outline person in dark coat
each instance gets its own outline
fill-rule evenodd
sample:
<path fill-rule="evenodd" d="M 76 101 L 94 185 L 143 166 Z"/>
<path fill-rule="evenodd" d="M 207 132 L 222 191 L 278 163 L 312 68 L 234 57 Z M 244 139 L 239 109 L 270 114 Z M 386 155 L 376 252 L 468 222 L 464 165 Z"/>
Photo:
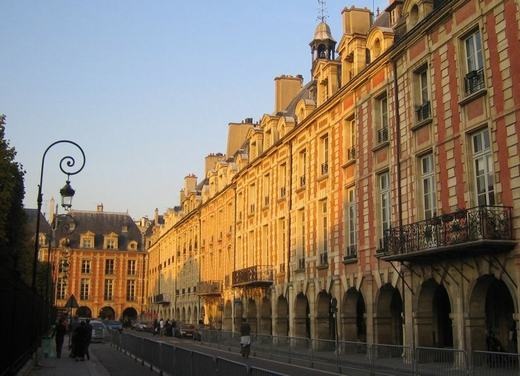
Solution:
<path fill-rule="evenodd" d="M 87 319 L 86 322 L 87 333 L 87 337 L 85 347 L 85 353 L 87 360 L 90 360 L 89 351 L 89 346 L 91 342 L 93 326 L 90 324 L 90 319 Z"/>
<path fill-rule="evenodd" d="M 55 336 L 56 350 L 57 358 L 61 358 L 62 348 L 64 340 L 64 337 L 67 331 L 67 327 L 65 323 L 65 319 L 63 317 L 59 319 L 59 320 L 55 327 L 53 335 Z"/>
<path fill-rule="evenodd" d="M 251 334 L 251 328 L 248 322 L 244 319 L 242 319 L 242 323 L 240 327 L 240 335 L 241 355 L 246 358 L 248 358 L 250 353 L 251 341 L 250 332 Z"/>
<path fill-rule="evenodd" d="M 82 321 L 78 327 L 74 331 L 72 339 L 72 350 L 76 361 L 85 361 L 85 354 L 87 346 L 88 340 L 88 328 L 86 322 Z"/>

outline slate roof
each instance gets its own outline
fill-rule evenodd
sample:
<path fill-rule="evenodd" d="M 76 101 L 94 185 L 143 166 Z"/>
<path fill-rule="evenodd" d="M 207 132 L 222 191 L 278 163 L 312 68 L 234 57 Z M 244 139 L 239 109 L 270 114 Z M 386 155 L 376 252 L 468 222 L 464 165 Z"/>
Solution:
<path fill-rule="evenodd" d="M 313 100 L 314 99 L 312 95 L 312 90 L 315 85 L 315 81 L 313 80 L 309 82 L 300 90 L 300 91 L 291 101 L 284 110 L 283 113 L 286 116 L 290 116 L 294 117 L 295 113 L 296 107 L 299 101 L 303 99 L 309 99 Z"/>
<path fill-rule="evenodd" d="M 32 234 L 33 232 L 33 235 L 36 230 L 36 222 L 38 209 L 26 208 L 24 209 L 27 219 L 26 225 L 28 229 L 32 229 Z M 47 220 L 40 211 L 40 233 L 50 234 L 51 230 L 51 226 Z"/>
<path fill-rule="evenodd" d="M 131 241 L 136 241 L 138 245 L 137 247 L 138 251 L 143 249 L 141 233 L 137 225 L 127 213 L 115 213 L 92 211 L 80 211 L 73 210 L 68 213 L 75 221 L 75 229 L 70 234 L 66 234 L 63 229 L 58 226 L 57 235 L 57 239 L 61 239 L 65 237 L 69 238 L 69 246 L 72 248 L 80 248 L 80 243 L 81 235 L 89 231 L 95 234 L 94 249 L 104 249 L 104 236 L 115 232 L 118 236 L 118 249 L 124 251 L 128 250 L 128 246 Z M 125 225 L 127 231 L 122 231 Z"/>

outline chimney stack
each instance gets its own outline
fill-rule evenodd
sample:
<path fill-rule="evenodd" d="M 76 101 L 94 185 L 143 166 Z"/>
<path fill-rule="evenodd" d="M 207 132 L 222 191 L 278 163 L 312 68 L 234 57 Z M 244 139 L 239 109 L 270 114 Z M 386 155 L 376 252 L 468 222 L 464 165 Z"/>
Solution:
<path fill-rule="evenodd" d="M 101 203 L 97 205 L 96 211 L 99 212 L 103 212 L 103 204 Z"/>

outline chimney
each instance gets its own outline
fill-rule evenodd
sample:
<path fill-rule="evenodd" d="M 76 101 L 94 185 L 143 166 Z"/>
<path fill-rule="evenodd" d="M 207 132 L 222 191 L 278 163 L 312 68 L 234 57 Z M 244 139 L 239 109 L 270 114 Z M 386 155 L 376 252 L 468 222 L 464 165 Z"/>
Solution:
<path fill-rule="evenodd" d="M 343 32 L 348 35 L 359 34 L 366 35 L 368 31 L 372 25 L 372 13 L 369 9 L 365 8 L 358 8 L 353 7 L 349 8 L 344 8 L 342 12 L 343 26 Z"/>
<path fill-rule="evenodd" d="M 56 205 L 54 197 L 52 197 L 49 202 L 49 215 L 48 217 L 49 223 L 53 223 L 54 222 L 54 218 L 57 212 Z"/>
<path fill-rule="evenodd" d="M 197 183 L 197 176 L 193 174 L 188 174 L 184 179 L 184 187 L 185 195 L 187 195 L 190 193 L 195 192 Z"/>
<path fill-rule="evenodd" d="M 287 75 L 283 75 L 275 78 L 275 109 L 274 114 L 278 113 L 286 109 L 288 105 L 295 96 L 299 93 L 302 88 L 303 80 L 303 76 L 299 75 L 295 76 Z"/>
<path fill-rule="evenodd" d="M 157 207 L 154 212 L 154 224 L 157 225 L 159 221 L 159 212 Z"/>
<path fill-rule="evenodd" d="M 103 204 L 101 203 L 97 205 L 96 210 L 98 212 L 103 212 Z"/>
<path fill-rule="evenodd" d="M 227 147 L 226 154 L 228 158 L 233 156 L 242 146 L 246 140 L 247 135 L 248 131 L 254 127 L 253 123 L 252 118 L 247 118 L 241 123 L 228 123 L 228 130 Z"/>
<path fill-rule="evenodd" d="M 224 159 L 224 155 L 221 153 L 211 153 L 205 157 L 205 177 L 207 177 L 209 171 L 210 171 L 216 167 L 217 162 Z"/>

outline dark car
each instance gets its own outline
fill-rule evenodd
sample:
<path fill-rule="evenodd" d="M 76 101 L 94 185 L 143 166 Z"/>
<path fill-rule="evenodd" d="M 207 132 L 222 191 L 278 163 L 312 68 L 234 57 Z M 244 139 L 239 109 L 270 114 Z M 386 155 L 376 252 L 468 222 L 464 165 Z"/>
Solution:
<path fill-rule="evenodd" d="M 115 330 L 122 331 L 123 327 L 122 323 L 120 321 L 110 320 L 104 320 L 103 322 L 105 325 L 109 330 Z"/>
<path fill-rule="evenodd" d="M 182 337 L 188 337 L 193 338 L 193 336 L 195 332 L 195 326 L 192 324 L 182 324 L 179 328 L 179 335 Z"/>

